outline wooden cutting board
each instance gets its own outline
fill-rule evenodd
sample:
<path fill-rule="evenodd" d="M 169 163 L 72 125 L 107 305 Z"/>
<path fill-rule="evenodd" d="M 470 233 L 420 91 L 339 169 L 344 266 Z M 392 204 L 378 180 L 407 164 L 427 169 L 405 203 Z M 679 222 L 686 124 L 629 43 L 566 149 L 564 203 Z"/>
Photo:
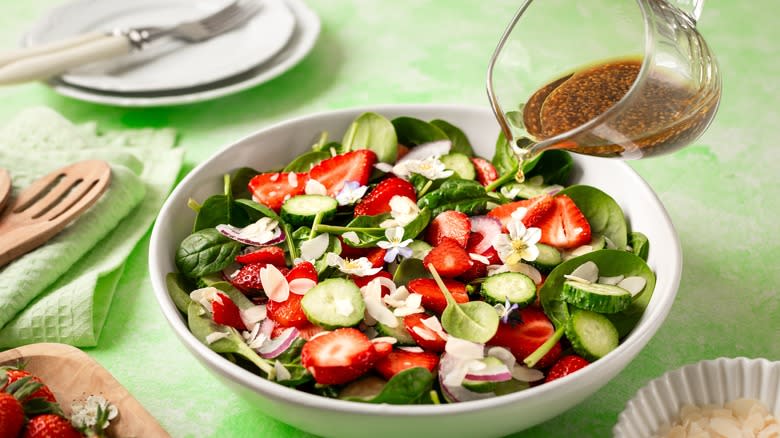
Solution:
<path fill-rule="evenodd" d="M 108 436 L 153 438 L 170 436 L 133 396 L 104 368 L 80 349 L 65 344 L 49 343 L 38 343 L 0 352 L 0 365 L 15 365 L 19 362 L 25 363 L 25 370 L 39 377 L 51 389 L 66 415 L 70 415 L 72 402 L 85 400 L 88 395 L 101 395 L 117 407 L 119 414 L 111 423 Z"/>

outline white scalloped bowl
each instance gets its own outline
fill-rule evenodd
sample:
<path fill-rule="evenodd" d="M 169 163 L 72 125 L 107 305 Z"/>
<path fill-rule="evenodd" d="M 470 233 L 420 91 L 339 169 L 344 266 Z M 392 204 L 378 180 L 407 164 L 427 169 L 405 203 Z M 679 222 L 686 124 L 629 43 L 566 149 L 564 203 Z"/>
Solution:
<path fill-rule="evenodd" d="M 630 438 L 651 436 L 665 425 L 670 425 L 678 419 L 680 410 L 686 404 L 701 406 L 709 404 L 720 405 L 741 398 L 755 399 L 763 403 L 775 417 L 780 416 L 780 361 L 771 361 L 761 358 L 753 359 L 739 357 L 737 358 L 721 358 L 698 362 L 667 373 L 647 383 L 627 404 L 613 430 L 613 438 Z"/>
<path fill-rule="evenodd" d="M 651 242 L 649 264 L 657 276 L 656 288 L 643 317 L 619 347 L 600 360 L 578 372 L 550 383 L 508 395 L 464 403 L 437 405 L 375 405 L 331 399 L 291 389 L 266 380 L 220 356 L 201 343 L 192 335 L 168 294 L 165 284 L 165 275 L 175 271 L 174 256 L 177 246 L 191 230 L 195 214 L 186 207 L 188 198 L 202 200 L 222 190 L 222 175 L 245 165 L 261 170 L 282 167 L 297 155 L 308 149 L 320 132 L 329 131 L 331 138 L 340 139 L 354 118 L 366 111 L 373 111 L 390 118 L 406 115 L 427 120 L 440 118 L 459 126 L 467 135 L 479 155 L 491 157 L 498 132 L 497 123 L 489 107 L 429 104 L 375 106 L 326 112 L 287 121 L 262 129 L 224 148 L 190 172 L 172 193 L 161 210 L 152 233 L 149 254 L 150 275 L 161 310 L 179 339 L 204 366 L 241 395 L 273 417 L 301 429 L 318 435 L 345 438 L 354 437 L 445 436 L 449 438 L 502 436 L 528 428 L 560 414 L 584 400 L 606 384 L 628 365 L 655 333 L 666 317 L 675 299 L 680 278 L 682 259 L 678 237 L 662 204 L 644 180 L 622 161 L 575 156 L 574 180 L 600 188 L 614 197 L 624 210 L 633 229 L 645 233 Z"/>

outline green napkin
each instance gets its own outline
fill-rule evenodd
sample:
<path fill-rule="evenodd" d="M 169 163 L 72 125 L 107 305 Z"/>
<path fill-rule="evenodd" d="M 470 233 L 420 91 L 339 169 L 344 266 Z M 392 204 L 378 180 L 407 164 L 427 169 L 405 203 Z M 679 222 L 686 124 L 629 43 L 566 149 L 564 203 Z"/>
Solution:
<path fill-rule="evenodd" d="M 15 191 L 26 186 L 36 179 L 63 165 L 86 159 L 104 159 L 112 165 L 112 180 L 108 189 L 96 204 L 49 242 L 0 269 L 0 348 L 8 348 L 36 342 L 59 342 L 81 347 L 96 345 L 127 256 L 146 233 L 175 181 L 182 162 L 182 149 L 175 148 L 176 134 L 172 129 L 145 129 L 116 131 L 99 134 L 95 124 L 74 125 L 53 110 L 46 108 L 32 108 L 21 113 L 0 130 L 0 167 L 10 170 Z"/>

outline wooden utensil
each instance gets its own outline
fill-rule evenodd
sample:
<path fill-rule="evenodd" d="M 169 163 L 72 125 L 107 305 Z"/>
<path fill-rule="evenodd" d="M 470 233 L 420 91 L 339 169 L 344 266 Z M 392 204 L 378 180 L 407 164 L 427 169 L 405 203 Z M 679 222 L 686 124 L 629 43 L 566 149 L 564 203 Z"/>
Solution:
<path fill-rule="evenodd" d="M 119 414 L 111 423 L 107 430 L 109 436 L 122 437 L 165 438 L 170 436 L 138 401 L 101 365 L 81 350 L 68 345 L 55 343 L 39 343 L 20 347 L 0 353 L 0 365 L 15 365 L 19 362 L 25 364 L 25 370 L 40 378 L 51 389 L 66 415 L 71 416 L 71 403 L 75 401 L 83 402 L 89 395 L 100 395 L 117 407 Z"/>
<path fill-rule="evenodd" d="M 1 214 L 10 196 L 11 190 L 11 180 L 8 171 L 4 169 L 0 169 L 0 212 Z"/>
<path fill-rule="evenodd" d="M 0 267 L 43 244 L 58 233 L 80 214 L 93 205 L 106 189 L 110 181 L 111 173 L 110 166 L 105 161 L 95 160 L 88 160 L 76 163 L 57 170 L 38 180 L 22 191 L 10 205 L 0 218 Z"/>

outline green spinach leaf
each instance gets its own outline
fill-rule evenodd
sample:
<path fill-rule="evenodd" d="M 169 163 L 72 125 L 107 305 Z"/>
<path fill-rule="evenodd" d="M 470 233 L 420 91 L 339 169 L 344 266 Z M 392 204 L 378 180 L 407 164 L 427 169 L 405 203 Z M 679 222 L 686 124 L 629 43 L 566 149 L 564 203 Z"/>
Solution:
<path fill-rule="evenodd" d="M 251 198 L 251 194 L 248 188 L 249 181 L 255 176 L 261 173 L 252 168 L 246 167 L 242 167 L 233 172 L 231 179 L 231 188 L 230 193 L 234 199 L 241 198 Z"/>
<path fill-rule="evenodd" d="M 354 401 L 372 403 L 401 404 L 414 404 L 432 389 L 434 380 L 433 373 L 422 367 L 413 367 L 400 372 L 395 375 L 387 382 L 377 377 L 370 376 L 349 385 L 340 393 L 339 398 Z"/>
<path fill-rule="evenodd" d="M 413 117 L 402 116 L 392 120 L 392 124 L 395 129 L 399 143 L 409 147 L 440 140 L 449 140 L 448 135 L 440 128 L 432 124 Z"/>
<path fill-rule="evenodd" d="M 538 161 L 532 169 L 525 171 L 526 179 L 538 175 L 542 176 L 544 184 L 551 185 L 553 184 L 566 185 L 573 166 L 573 160 L 569 152 L 562 150 L 549 150 L 543 152 L 539 157 Z"/>
<path fill-rule="evenodd" d="M 183 275 L 176 273 L 170 273 L 166 275 L 166 285 L 170 296 L 178 310 L 185 315 L 189 305 L 192 300 L 187 292 L 188 288 L 186 285 L 186 280 Z"/>
<path fill-rule="evenodd" d="M 415 258 L 408 258 L 399 263 L 393 275 L 393 281 L 398 285 L 405 285 L 411 280 L 419 278 L 432 278 L 429 272 L 425 267 L 422 260 Z"/>
<path fill-rule="evenodd" d="M 457 303 L 436 271 L 430 266 L 433 277 L 447 300 L 447 306 L 441 316 L 441 325 L 447 333 L 461 339 L 483 344 L 490 340 L 496 333 L 499 322 L 499 317 L 495 308 L 484 301 L 471 301 L 464 303 Z"/>
<path fill-rule="evenodd" d="M 299 172 L 304 173 L 309 171 L 311 167 L 321 161 L 331 157 L 330 151 L 326 150 L 320 151 L 311 151 L 300 155 L 288 164 L 283 170 L 283 172 Z"/>
<path fill-rule="evenodd" d="M 468 138 L 462 130 L 456 126 L 455 126 L 444 120 L 438 119 L 430 121 L 430 124 L 442 130 L 448 137 L 452 144 L 450 152 L 462 153 L 470 157 L 474 157 L 474 152 L 471 144 Z"/>
<path fill-rule="evenodd" d="M 426 208 L 422 208 L 415 219 L 404 227 L 404 234 L 403 239 L 414 239 L 427 227 L 430 222 L 431 218 L 431 211 Z"/>
<path fill-rule="evenodd" d="M 628 244 L 631 248 L 631 251 L 636 255 L 646 261 L 647 261 L 649 254 L 649 240 L 646 235 L 640 232 L 631 232 L 628 237 Z"/>
<path fill-rule="evenodd" d="M 279 221 L 281 220 L 279 216 L 275 211 L 264 205 L 250 199 L 236 199 L 234 202 L 245 211 L 251 223 L 255 222 L 263 217 L 268 217 Z"/>
<path fill-rule="evenodd" d="M 388 163 L 395 163 L 398 152 L 398 141 L 396 133 L 392 123 L 384 117 L 375 113 L 367 112 L 355 119 L 345 134 L 342 143 L 342 149 L 345 151 L 360 149 L 370 149 L 376 153 L 378 161 Z"/>
<path fill-rule="evenodd" d="M 240 244 L 222 235 L 214 228 L 206 228 L 191 234 L 182 241 L 175 255 L 175 262 L 180 272 L 190 278 L 197 278 L 212 273 L 220 271 L 232 263 L 241 248 Z"/>
<path fill-rule="evenodd" d="M 621 208 L 614 199 L 602 191 L 594 187 L 585 185 L 574 185 L 561 190 L 558 194 L 564 194 L 570 197 L 575 203 L 585 216 L 589 223 L 593 234 L 600 234 L 610 239 L 617 249 L 625 250 L 627 245 L 627 226 L 624 214 Z"/>
<path fill-rule="evenodd" d="M 483 186 L 476 181 L 455 178 L 446 180 L 438 189 L 426 194 L 418 200 L 418 205 L 422 208 L 429 208 L 433 217 L 446 210 L 455 210 L 460 211 L 469 215 L 476 215 L 484 213 L 487 209 L 487 201 L 494 201 L 494 198 L 488 196 Z"/>

